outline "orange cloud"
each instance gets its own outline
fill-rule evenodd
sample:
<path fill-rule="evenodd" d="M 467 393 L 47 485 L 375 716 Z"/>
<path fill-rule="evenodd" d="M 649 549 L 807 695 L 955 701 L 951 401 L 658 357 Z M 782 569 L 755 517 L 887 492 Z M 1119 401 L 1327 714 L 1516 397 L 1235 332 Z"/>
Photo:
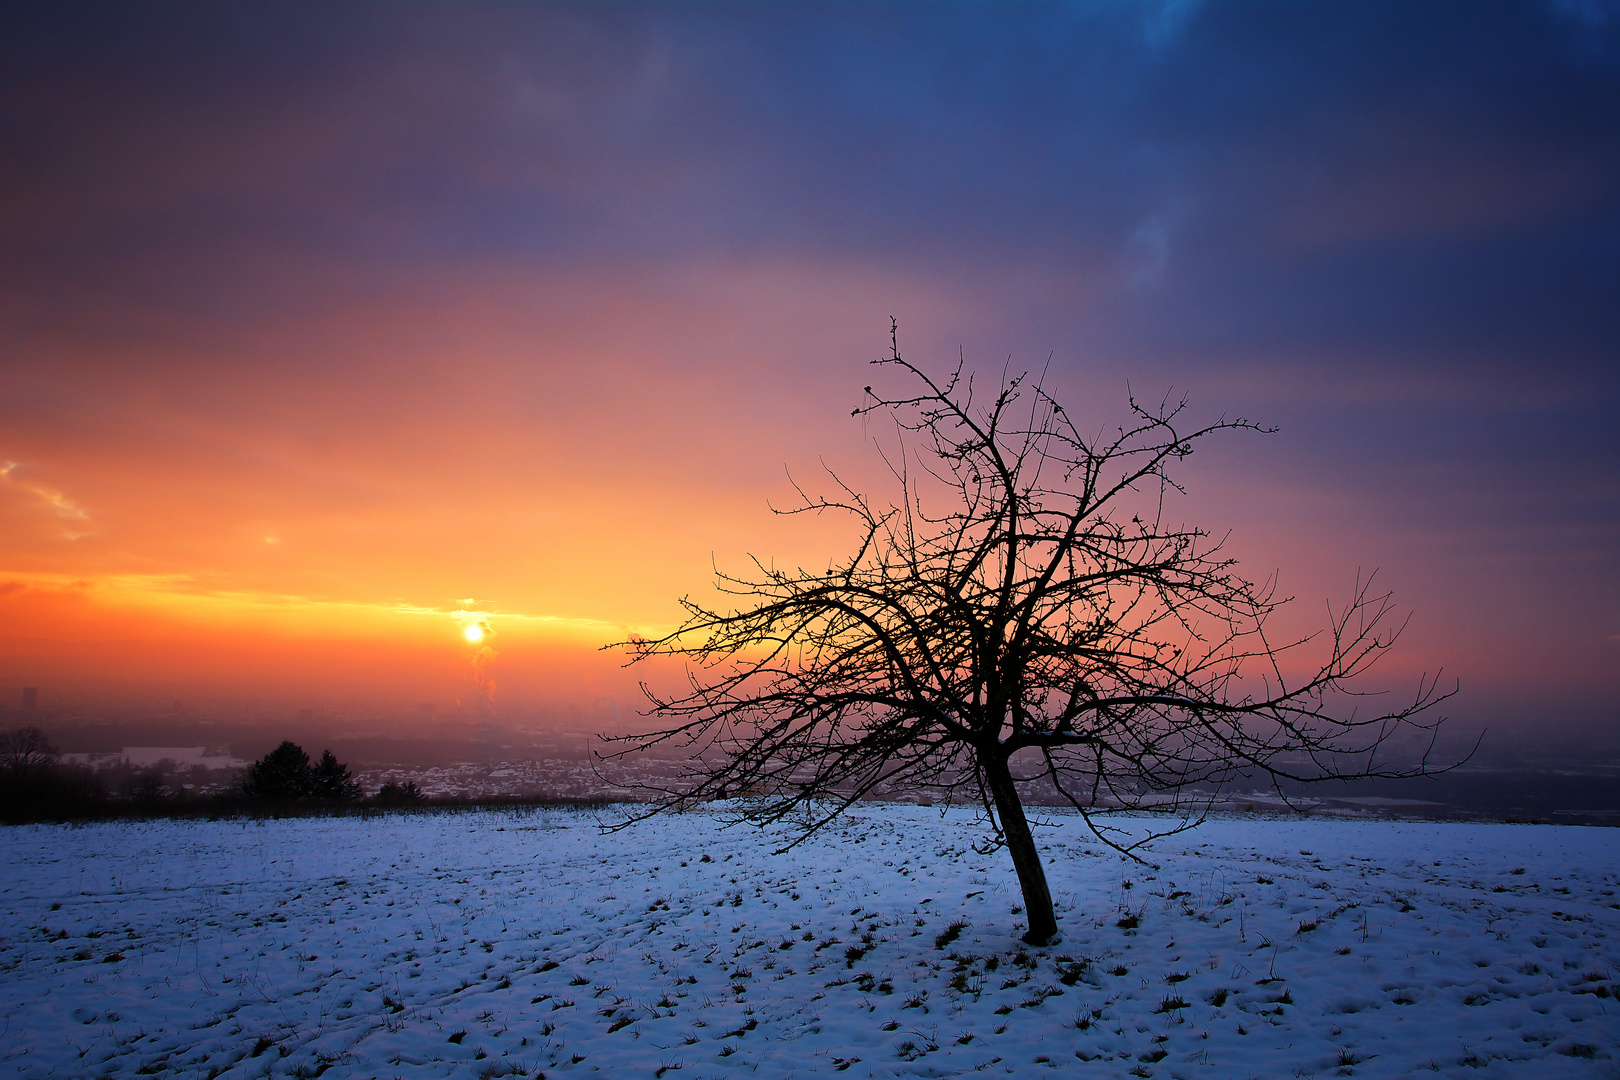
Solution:
<path fill-rule="evenodd" d="M 0 483 L 19 492 L 30 495 L 53 511 L 56 518 L 74 522 L 88 522 L 91 516 L 85 509 L 77 505 L 63 493 L 46 486 L 28 482 L 15 475 L 21 467 L 20 463 L 9 460 L 0 465 Z M 81 526 L 68 526 L 60 529 L 60 536 L 72 540 L 76 540 L 90 534 Z"/>

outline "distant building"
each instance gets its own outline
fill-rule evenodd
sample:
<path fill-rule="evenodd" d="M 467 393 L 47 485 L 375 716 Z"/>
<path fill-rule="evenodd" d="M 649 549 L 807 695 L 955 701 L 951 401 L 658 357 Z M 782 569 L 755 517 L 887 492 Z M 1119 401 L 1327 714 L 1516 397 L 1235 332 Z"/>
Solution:
<path fill-rule="evenodd" d="M 167 762 L 178 768 L 236 769 L 246 767 L 249 762 L 230 756 L 228 747 L 172 747 L 124 746 L 121 757 L 131 765 L 137 767 L 148 767 Z"/>

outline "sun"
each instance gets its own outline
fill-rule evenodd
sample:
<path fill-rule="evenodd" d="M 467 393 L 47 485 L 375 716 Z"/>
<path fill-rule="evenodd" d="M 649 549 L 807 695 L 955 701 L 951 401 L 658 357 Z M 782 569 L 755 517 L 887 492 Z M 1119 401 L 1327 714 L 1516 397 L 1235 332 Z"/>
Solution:
<path fill-rule="evenodd" d="M 463 635 L 469 642 L 474 643 L 481 641 L 485 634 L 483 627 L 478 624 L 468 624 L 463 631 Z"/>

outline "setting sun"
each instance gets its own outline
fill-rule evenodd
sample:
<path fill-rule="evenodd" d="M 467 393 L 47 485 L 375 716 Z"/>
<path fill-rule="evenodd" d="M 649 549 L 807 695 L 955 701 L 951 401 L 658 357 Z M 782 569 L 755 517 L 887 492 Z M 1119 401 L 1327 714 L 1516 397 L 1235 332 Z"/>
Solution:
<path fill-rule="evenodd" d="M 469 642 L 476 643 L 482 640 L 485 634 L 483 627 L 478 624 L 472 624 L 465 627 L 463 631 L 464 636 Z"/>

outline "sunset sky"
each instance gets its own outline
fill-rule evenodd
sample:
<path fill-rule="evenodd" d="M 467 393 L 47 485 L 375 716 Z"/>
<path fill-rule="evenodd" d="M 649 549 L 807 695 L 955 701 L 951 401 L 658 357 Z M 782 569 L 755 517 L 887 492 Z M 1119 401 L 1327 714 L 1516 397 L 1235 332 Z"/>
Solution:
<path fill-rule="evenodd" d="M 0 18 L 0 694 L 11 704 L 28 685 L 52 708 L 178 700 L 209 708 L 468 709 L 481 647 L 498 714 L 601 716 L 636 707 L 633 673 L 597 646 L 677 622 L 677 602 L 750 554 L 813 566 L 848 549 L 847 525 L 771 516 L 829 469 L 882 491 L 871 430 L 849 416 L 897 317 L 903 352 L 932 371 L 1043 368 L 1058 399 L 1099 426 L 1118 417 L 1126 396 L 1188 395 L 1194 417 L 1245 416 L 1280 430 L 1213 443 L 1187 462 L 1177 513 L 1224 534 L 1246 570 L 1300 597 L 1286 625 L 1308 628 L 1371 568 L 1413 620 L 1382 681 L 1404 692 L 1425 669 L 1461 681 L 1450 715 L 1491 725 L 1620 727 L 1620 4 L 1594 0 L 1516 4 L 1176 3 L 1152 4 L 11 4 Z M 476 646 L 461 631 L 480 618 L 494 633 Z"/>

